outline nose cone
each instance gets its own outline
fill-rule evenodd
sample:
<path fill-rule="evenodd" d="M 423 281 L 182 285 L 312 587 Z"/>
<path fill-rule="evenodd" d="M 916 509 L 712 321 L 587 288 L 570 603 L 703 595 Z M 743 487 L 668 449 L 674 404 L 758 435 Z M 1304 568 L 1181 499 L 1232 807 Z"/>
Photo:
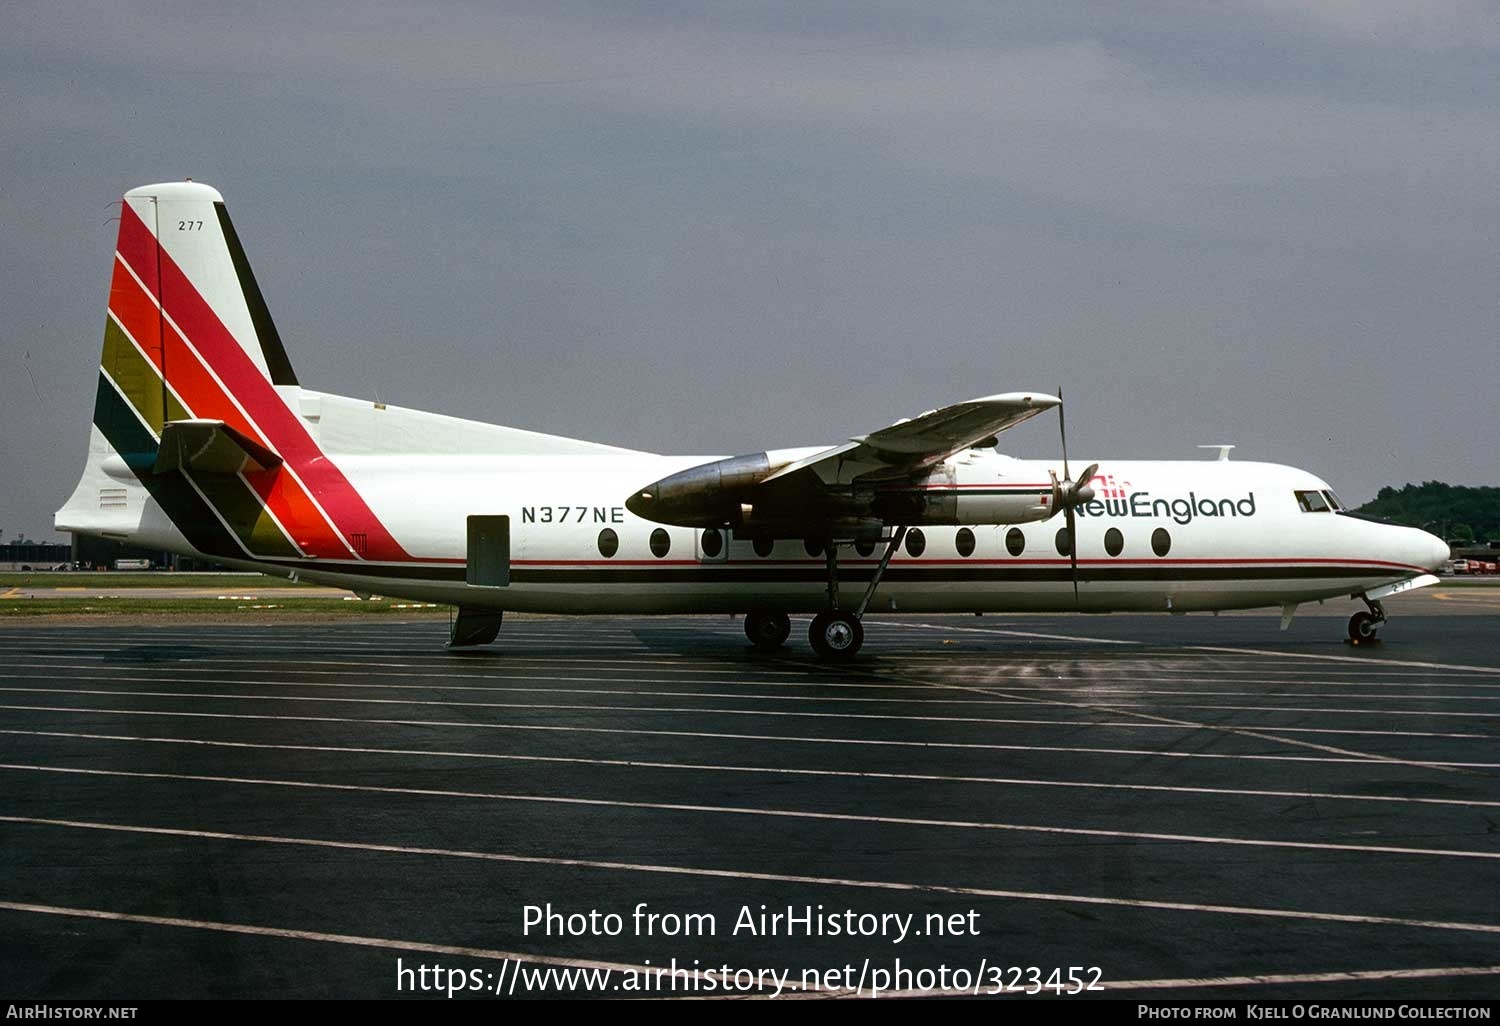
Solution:
<path fill-rule="evenodd" d="M 1428 539 L 1433 545 L 1433 552 L 1430 553 L 1432 561 L 1427 564 L 1428 570 L 1436 570 L 1454 557 L 1454 550 L 1448 548 L 1448 542 L 1434 534 L 1427 534 Z"/>
<path fill-rule="evenodd" d="M 1426 532 L 1420 532 L 1426 547 L 1425 558 L 1420 562 L 1430 570 L 1437 571 L 1451 556 L 1450 546 L 1443 540 Z"/>

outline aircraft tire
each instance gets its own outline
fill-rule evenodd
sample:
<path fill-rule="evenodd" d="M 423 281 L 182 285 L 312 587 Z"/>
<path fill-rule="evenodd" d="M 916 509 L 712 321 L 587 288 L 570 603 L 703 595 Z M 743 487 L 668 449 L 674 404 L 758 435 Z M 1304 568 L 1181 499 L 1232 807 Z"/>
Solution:
<path fill-rule="evenodd" d="M 789 617 L 784 613 L 751 612 L 745 615 L 744 628 L 746 636 L 758 650 L 771 651 L 782 647 L 790 636 L 791 624 Z"/>
<path fill-rule="evenodd" d="M 1348 627 L 1349 637 L 1355 643 L 1366 643 L 1375 640 L 1380 623 L 1372 613 L 1362 611 L 1356 613 L 1351 616 Z"/>
<path fill-rule="evenodd" d="M 845 611 L 823 612 L 815 617 L 809 629 L 809 640 L 812 647 L 821 658 L 831 661 L 842 661 L 851 659 L 856 655 L 863 643 L 863 628 L 858 618 Z"/>

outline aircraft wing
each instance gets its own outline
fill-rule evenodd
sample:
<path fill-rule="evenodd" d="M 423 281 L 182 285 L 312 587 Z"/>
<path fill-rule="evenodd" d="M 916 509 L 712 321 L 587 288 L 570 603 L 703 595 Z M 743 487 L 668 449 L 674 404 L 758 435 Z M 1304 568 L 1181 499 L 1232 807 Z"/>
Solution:
<path fill-rule="evenodd" d="M 763 478 L 759 483 L 766 484 L 810 468 L 825 483 L 842 483 L 886 469 L 902 474 L 935 464 L 1059 404 L 1058 398 L 1040 393 L 1003 393 L 953 404 L 892 425 L 796 461 Z"/>
<path fill-rule="evenodd" d="M 868 524 L 897 515 L 897 511 L 881 508 L 872 489 L 888 489 L 921 481 L 948 457 L 981 444 L 992 445 L 994 435 L 1058 405 L 1061 400 L 1047 394 L 1018 392 L 983 397 L 934 410 L 823 450 L 773 451 L 738 456 L 692 467 L 645 486 L 627 499 L 625 505 L 638 516 L 663 523 L 702 527 L 753 522 L 780 533 L 816 535 L 835 525 Z"/>

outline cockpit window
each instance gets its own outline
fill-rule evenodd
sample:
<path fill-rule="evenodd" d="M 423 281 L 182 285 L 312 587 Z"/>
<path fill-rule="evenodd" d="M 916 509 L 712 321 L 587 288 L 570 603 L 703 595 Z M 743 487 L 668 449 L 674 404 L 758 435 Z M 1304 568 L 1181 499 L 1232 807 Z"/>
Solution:
<path fill-rule="evenodd" d="M 1330 510 L 1329 505 L 1320 492 L 1312 490 L 1299 490 L 1294 493 L 1302 512 L 1326 512 Z"/>
<path fill-rule="evenodd" d="M 1330 490 L 1323 490 L 1322 494 L 1333 510 L 1338 511 L 1345 508 L 1341 502 L 1337 498 Z"/>

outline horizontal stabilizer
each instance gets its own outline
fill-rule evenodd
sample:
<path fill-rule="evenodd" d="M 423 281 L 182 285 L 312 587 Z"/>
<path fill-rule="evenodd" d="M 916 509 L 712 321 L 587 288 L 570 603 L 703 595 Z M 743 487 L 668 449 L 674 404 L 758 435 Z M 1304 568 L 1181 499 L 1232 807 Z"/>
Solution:
<path fill-rule="evenodd" d="M 253 441 L 220 420 L 193 419 L 167 422 L 164 426 L 153 472 L 159 475 L 179 470 L 210 474 L 235 474 L 246 471 L 260 471 L 272 469 L 283 462 L 280 456 Z"/>

